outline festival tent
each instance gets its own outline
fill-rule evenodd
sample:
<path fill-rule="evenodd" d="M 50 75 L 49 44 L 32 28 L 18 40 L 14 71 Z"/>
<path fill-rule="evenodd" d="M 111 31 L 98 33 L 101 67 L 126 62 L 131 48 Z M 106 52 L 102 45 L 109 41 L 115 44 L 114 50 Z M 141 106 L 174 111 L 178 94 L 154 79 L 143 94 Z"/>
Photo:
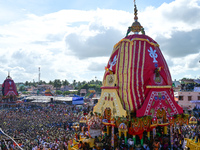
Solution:
<path fill-rule="evenodd" d="M 37 99 L 30 102 L 34 103 L 49 103 L 50 101 L 50 99 Z"/>
<path fill-rule="evenodd" d="M 45 96 L 54 96 L 54 94 L 49 90 L 51 89 L 47 89 L 46 91 L 45 89 Z"/>
<path fill-rule="evenodd" d="M 80 105 L 84 104 L 84 98 L 77 95 L 72 96 L 74 97 L 56 97 L 55 96 L 54 101 L 60 101 L 67 102 L 74 105 Z"/>
<path fill-rule="evenodd" d="M 25 98 L 28 100 L 33 100 L 30 102 L 41 103 L 47 103 L 51 102 L 51 100 L 52 98 L 54 102 L 64 102 L 68 104 L 80 105 L 84 104 L 84 98 L 82 97 L 77 97 L 79 96 L 73 97 L 62 97 L 46 96 L 32 96 Z"/>

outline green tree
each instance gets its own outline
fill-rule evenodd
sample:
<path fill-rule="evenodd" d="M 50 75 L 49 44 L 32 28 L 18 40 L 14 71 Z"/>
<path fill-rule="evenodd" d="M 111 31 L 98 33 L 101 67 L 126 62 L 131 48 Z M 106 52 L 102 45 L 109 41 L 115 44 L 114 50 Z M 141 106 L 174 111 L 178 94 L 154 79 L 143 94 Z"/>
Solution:
<path fill-rule="evenodd" d="M 40 85 L 42 85 L 45 81 L 44 82 L 41 80 L 37 83 Z"/>
<path fill-rule="evenodd" d="M 24 86 L 20 86 L 19 91 L 25 91 L 25 87 Z"/>
<path fill-rule="evenodd" d="M 69 95 L 70 93 L 70 91 L 65 91 L 64 90 L 63 95 Z"/>
<path fill-rule="evenodd" d="M 78 94 L 78 91 L 72 91 L 74 92 L 69 92 L 72 94 Z"/>
<path fill-rule="evenodd" d="M 85 84 L 81 87 L 81 89 L 85 89 L 88 90 L 89 89 L 89 85 L 87 83 Z"/>
<path fill-rule="evenodd" d="M 75 81 L 74 79 L 72 84 L 74 89 L 75 89 L 77 82 L 76 84 L 76 79 Z"/>
<path fill-rule="evenodd" d="M 30 84 L 35 87 L 37 86 L 37 84 L 33 79 L 33 83 Z"/>
<path fill-rule="evenodd" d="M 60 79 L 55 79 L 53 83 L 53 85 L 56 89 L 60 88 L 62 84 L 61 83 Z"/>
<path fill-rule="evenodd" d="M 50 80 L 48 84 L 53 85 L 53 81 Z"/>
<path fill-rule="evenodd" d="M 30 94 L 30 92 L 24 91 L 23 90 L 22 94 Z"/>
<path fill-rule="evenodd" d="M 95 84 L 95 82 L 96 81 L 93 80 L 89 81 L 89 84 Z"/>
<path fill-rule="evenodd" d="M 101 86 L 103 85 L 98 85 L 100 84 L 96 85 L 95 89 L 96 93 L 101 93 Z"/>
<path fill-rule="evenodd" d="M 46 84 L 46 82 L 44 81 L 42 81 L 42 84 Z"/>
<path fill-rule="evenodd" d="M 79 80 L 78 82 L 77 85 L 78 83 L 78 88 L 81 87 L 81 82 Z"/>
<path fill-rule="evenodd" d="M 86 83 L 86 81 L 81 82 L 81 85 L 85 85 Z"/>
<path fill-rule="evenodd" d="M 60 88 L 62 84 L 61 83 L 60 79 L 55 79 L 53 83 L 53 85 L 56 89 L 56 95 L 57 93 L 58 88 Z M 60 94 L 59 93 L 59 95 L 60 95 Z"/>
<path fill-rule="evenodd" d="M 28 81 L 26 81 L 25 84 L 26 86 L 30 85 Z"/>
<path fill-rule="evenodd" d="M 65 79 L 66 80 L 62 80 L 62 85 L 64 86 L 68 86 L 70 83 Z"/>
<path fill-rule="evenodd" d="M 61 95 L 62 93 L 62 91 L 58 90 L 56 92 L 57 95 Z"/>

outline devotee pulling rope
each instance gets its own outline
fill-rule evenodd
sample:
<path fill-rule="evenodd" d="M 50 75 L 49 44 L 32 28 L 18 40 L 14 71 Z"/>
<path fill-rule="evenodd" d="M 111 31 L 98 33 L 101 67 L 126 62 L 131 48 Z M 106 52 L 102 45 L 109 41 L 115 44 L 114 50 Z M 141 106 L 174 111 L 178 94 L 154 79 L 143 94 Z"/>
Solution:
<path fill-rule="evenodd" d="M 18 146 L 20 150 L 23 150 L 14 139 L 13 139 L 8 135 L 0 128 L 0 130 L 3 134 L 9 138 Z M 8 147 L 5 141 L 4 139 L 4 141 L 5 143 L 7 147 Z"/>

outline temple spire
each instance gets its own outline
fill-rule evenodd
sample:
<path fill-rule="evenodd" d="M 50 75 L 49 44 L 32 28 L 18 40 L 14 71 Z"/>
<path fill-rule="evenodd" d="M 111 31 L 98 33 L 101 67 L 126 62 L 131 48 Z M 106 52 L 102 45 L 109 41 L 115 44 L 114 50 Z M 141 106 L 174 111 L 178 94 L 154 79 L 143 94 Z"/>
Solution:
<path fill-rule="evenodd" d="M 7 79 L 11 79 L 10 75 L 10 71 L 8 71 L 8 74 Z"/>
<path fill-rule="evenodd" d="M 127 33 L 126 36 L 128 36 L 128 35 L 131 31 L 135 33 L 133 34 L 139 34 L 137 33 L 142 32 L 142 34 L 146 34 L 145 33 L 144 29 L 138 21 L 138 16 L 137 15 L 138 13 L 136 12 L 138 12 L 135 0 L 134 1 L 134 23 L 133 21 L 132 26 L 128 27 Z"/>
<path fill-rule="evenodd" d="M 134 1 L 134 14 L 135 18 L 134 16 L 135 23 L 138 19 L 137 14 L 138 9 L 137 11 L 137 7 L 135 1 L 135 0 Z"/>

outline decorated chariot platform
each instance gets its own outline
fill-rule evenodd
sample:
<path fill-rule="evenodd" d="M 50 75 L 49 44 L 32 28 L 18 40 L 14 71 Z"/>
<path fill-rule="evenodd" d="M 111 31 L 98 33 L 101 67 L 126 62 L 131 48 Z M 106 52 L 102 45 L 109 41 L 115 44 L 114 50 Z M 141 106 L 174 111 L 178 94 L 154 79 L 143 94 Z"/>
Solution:
<path fill-rule="evenodd" d="M 196 142 L 196 141 L 191 139 L 185 138 L 186 143 L 186 147 L 191 149 L 192 150 L 200 150 L 200 141 Z"/>
<path fill-rule="evenodd" d="M 170 135 L 171 147 L 173 147 L 173 131 L 175 127 L 185 125 L 183 124 L 188 124 L 188 119 L 189 115 L 183 113 L 183 109 L 175 102 L 170 71 L 163 55 L 159 47 L 159 44 L 150 37 L 146 35 L 144 29 L 138 21 L 136 4 L 134 4 L 134 21 L 130 27 L 129 26 L 125 37 L 115 44 L 104 73 L 102 90 L 100 99 L 93 110 L 93 115 L 89 115 L 82 118 L 80 122 L 84 122 L 87 125 L 90 138 L 94 138 L 94 136 L 111 136 L 111 146 L 115 148 L 115 134 L 120 140 L 122 137 L 127 145 L 127 139 L 131 137 L 136 144 L 138 138 L 143 146 L 143 138 L 145 134 L 149 139 L 155 137 L 157 131 L 164 135 Z"/>
<path fill-rule="evenodd" d="M 8 75 L 4 81 L 2 85 L 2 95 L 0 99 L 0 107 L 6 106 L 6 107 L 10 106 L 8 107 L 13 107 L 13 106 L 15 107 L 23 102 L 21 101 L 19 101 L 17 100 L 19 96 L 15 83 L 8 73 Z"/>

